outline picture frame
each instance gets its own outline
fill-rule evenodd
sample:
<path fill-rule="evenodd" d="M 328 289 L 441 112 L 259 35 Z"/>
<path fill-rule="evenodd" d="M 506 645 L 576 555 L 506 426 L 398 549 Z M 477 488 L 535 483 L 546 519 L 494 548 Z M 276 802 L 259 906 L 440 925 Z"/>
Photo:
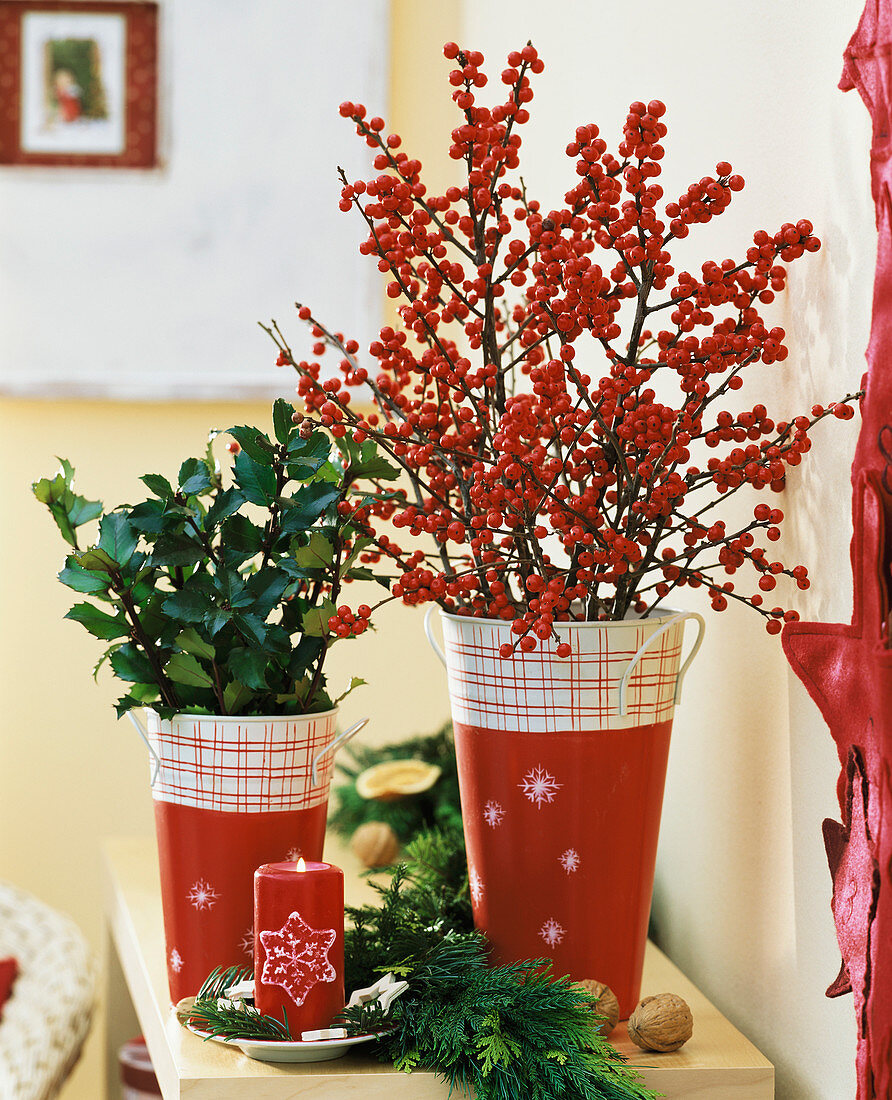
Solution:
<path fill-rule="evenodd" d="M 152 168 L 158 164 L 158 3 L 129 0 L 0 0 L 0 165 L 28 165 L 119 168 Z"/>

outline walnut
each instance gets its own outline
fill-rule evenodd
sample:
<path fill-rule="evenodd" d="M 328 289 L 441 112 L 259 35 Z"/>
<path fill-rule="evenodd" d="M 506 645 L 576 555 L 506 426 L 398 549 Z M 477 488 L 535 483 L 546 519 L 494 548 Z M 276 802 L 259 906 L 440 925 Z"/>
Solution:
<path fill-rule="evenodd" d="M 400 850 L 400 843 L 396 834 L 388 823 L 373 820 L 358 827 L 351 838 L 350 847 L 364 865 L 370 868 L 392 865 L 396 860 Z"/>
<path fill-rule="evenodd" d="M 669 992 L 642 999 L 628 1021 L 628 1037 L 641 1049 L 665 1052 L 677 1050 L 692 1036 L 693 1020 L 689 1005 L 680 997 Z"/>
<path fill-rule="evenodd" d="M 597 1024 L 600 1034 L 607 1035 L 615 1028 L 619 1020 L 620 1012 L 618 1000 L 612 990 L 605 984 L 592 979 L 586 979 L 574 983 L 585 989 L 597 1002 L 594 1011 L 595 1015 L 606 1018 Z"/>

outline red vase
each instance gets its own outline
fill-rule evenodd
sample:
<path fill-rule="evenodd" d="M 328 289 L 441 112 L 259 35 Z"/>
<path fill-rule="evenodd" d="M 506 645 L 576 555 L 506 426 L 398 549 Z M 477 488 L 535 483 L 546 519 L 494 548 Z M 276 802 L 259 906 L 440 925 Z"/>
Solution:
<path fill-rule="evenodd" d="M 558 624 L 558 635 L 573 647 L 569 658 L 558 658 L 550 647 L 501 659 L 499 645 L 513 641 L 509 623 L 441 614 L 458 762 L 459 779 L 475 924 L 488 936 L 496 963 L 542 958 L 551 961 L 555 975 L 605 982 L 618 997 L 622 1019 L 631 1013 L 639 999 L 673 711 L 684 672 L 700 644 L 704 622 L 700 615 L 674 612 L 650 618 L 611 622 Z M 698 639 L 684 664 L 680 664 L 685 621 L 690 616 L 699 623 Z"/>
<path fill-rule="evenodd" d="M 129 711 L 152 753 L 152 778 L 170 995 L 173 1003 L 196 993 L 207 976 L 218 966 L 252 965 L 254 945 L 253 922 L 253 875 L 258 865 L 303 857 L 309 861 L 321 861 L 334 750 L 365 726 L 366 719 L 336 736 L 337 711 L 285 718 L 178 715 L 167 722 L 148 709 L 146 730 Z"/>

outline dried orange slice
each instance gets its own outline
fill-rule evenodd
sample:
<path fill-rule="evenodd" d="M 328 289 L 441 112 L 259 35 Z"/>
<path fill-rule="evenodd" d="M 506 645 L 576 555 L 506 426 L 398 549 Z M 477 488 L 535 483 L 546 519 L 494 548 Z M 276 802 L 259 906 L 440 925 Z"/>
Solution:
<path fill-rule="evenodd" d="M 438 766 L 412 759 L 386 761 L 365 770 L 356 778 L 356 789 L 362 798 L 383 801 L 392 801 L 409 795 L 418 794 L 431 788 L 440 777 L 442 769 Z"/>

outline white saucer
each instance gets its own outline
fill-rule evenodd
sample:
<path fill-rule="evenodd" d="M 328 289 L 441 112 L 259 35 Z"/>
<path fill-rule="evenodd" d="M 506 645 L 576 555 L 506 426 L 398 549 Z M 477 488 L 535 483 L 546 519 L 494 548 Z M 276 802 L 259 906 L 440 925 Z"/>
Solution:
<path fill-rule="evenodd" d="M 337 1059 L 345 1055 L 351 1047 L 371 1041 L 379 1037 L 379 1033 L 364 1034 L 345 1038 L 313 1041 L 282 1041 L 227 1038 L 212 1036 L 190 1024 L 185 1024 L 186 1029 L 203 1040 L 209 1040 L 240 1049 L 247 1057 L 264 1062 L 290 1063 L 313 1062 Z"/>

